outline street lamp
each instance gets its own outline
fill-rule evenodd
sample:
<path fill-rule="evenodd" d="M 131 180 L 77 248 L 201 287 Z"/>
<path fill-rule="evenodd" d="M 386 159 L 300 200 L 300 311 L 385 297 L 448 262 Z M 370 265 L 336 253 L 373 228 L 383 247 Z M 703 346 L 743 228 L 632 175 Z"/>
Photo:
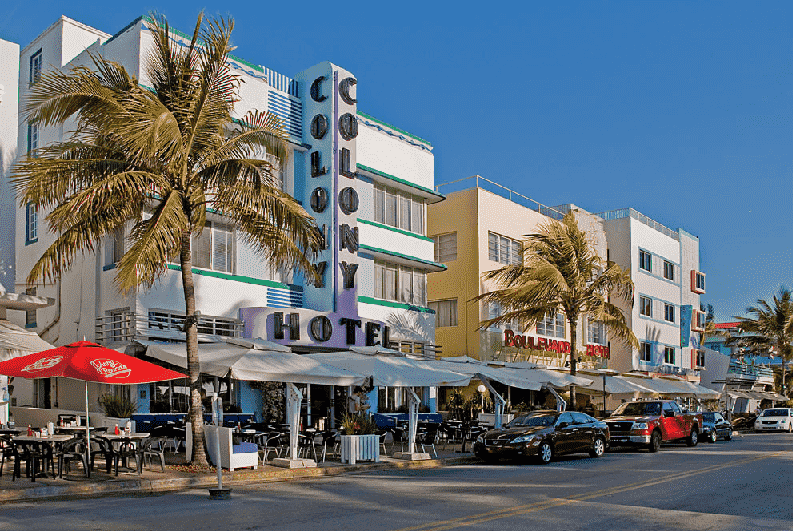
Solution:
<path fill-rule="evenodd" d="M 487 388 L 484 384 L 480 384 L 477 388 L 478 391 L 481 395 L 482 410 L 484 410 L 484 394 Z"/>

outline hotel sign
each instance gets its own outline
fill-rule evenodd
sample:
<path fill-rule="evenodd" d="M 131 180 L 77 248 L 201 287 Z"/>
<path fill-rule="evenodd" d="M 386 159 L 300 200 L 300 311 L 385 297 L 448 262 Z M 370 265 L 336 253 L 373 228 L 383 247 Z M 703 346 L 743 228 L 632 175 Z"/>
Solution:
<path fill-rule="evenodd" d="M 516 333 L 508 328 L 504 333 L 504 346 L 517 348 L 555 352 L 559 354 L 570 354 L 570 342 L 563 340 L 558 340 L 541 337 L 533 337 Z M 589 344 L 586 347 L 586 355 L 597 357 L 610 358 L 610 351 L 608 346 Z"/>

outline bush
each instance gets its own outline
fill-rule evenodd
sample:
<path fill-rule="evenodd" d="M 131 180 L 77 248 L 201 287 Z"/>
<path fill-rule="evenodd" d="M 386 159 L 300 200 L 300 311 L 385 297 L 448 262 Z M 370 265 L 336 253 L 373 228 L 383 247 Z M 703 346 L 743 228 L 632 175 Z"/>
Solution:
<path fill-rule="evenodd" d="M 127 418 L 137 411 L 137 405 L 127 398 L 108 394 L 104 394 L 99 399 L 99 403 L 103 408 L 106 415 L 112 417 Z"/>
<path fill-rule="evenodd" d="M 372 416 L 366 413 L 359 413 L 355 415 L 347 414 L 342 418 L 341 427 L 345 435 L 358 435 L 373 434 L 377 433 L 378 429 L 377 425 Z"/>

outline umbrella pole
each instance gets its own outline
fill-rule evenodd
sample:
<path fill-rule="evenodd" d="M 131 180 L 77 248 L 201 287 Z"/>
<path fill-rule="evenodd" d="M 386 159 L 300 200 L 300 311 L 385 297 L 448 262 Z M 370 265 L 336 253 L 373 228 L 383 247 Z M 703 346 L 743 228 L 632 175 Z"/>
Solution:
<path fill-rule="evenodd" d="M 87 476 L 90 477 L 90 429 L 89 412 L 88 389 L 88 382 L 86 379 L 85 384 L 85 393 L 86 415 L 86 453 L 88 466 L 87 471 Z"/>

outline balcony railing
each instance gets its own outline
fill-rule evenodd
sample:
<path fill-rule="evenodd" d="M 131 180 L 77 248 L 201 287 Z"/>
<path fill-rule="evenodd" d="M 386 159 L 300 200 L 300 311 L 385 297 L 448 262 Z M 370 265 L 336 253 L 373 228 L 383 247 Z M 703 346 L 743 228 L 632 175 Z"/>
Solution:
<path fill-rule="evenodd" d="M 95 324 L 95 339 L 97 343 L 105 345 L 123 343 L 138 339 L 185 340 L 185 333 L 182 328 L 184 324 L 184 316 L 160 310 L 152 310 L 145 316 L 129 311 L 116 312 L 111 315 L 98 317 Z M 240 320 L 236 319 L 207 316 L 198 316 L 198 337 L 209 336 L 241 337 L 244 323 Z"/>

